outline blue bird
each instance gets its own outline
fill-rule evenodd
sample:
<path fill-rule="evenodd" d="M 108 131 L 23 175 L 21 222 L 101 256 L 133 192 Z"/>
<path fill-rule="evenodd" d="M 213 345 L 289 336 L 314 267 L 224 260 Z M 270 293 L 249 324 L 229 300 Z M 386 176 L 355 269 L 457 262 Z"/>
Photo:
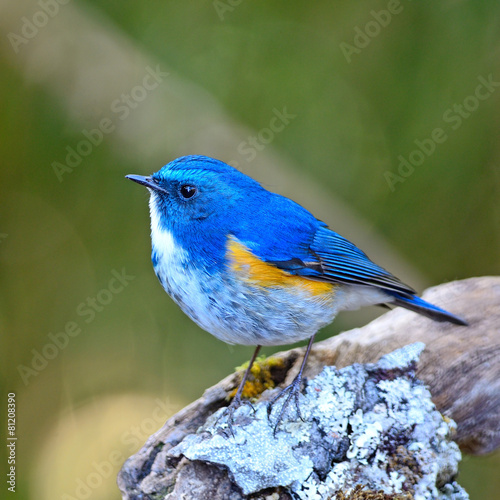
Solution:
<path fill-rule="evenodd" d="M 367 255 L 294 201 L 265 189 L 256 181 L 223 162 L 204 156 L 186 156 L 174 160 L 150 176 L 128 175 L 129 179 L 147 187 L 150 193 L 152 260 L 155 272 L 164 289 L 188 316 L 202 328 L 226 343 L 257 346 L 229 409 L 231 419 L 235 408 L 242 403 L 241 396 L 246 379 L 261 346 L 283 345 L 310 339 L 299 373 L 291 385 L 284 389 L 270 404 L 269 411 L 278 398 L 286 396 L 275 429 L 281 420 L 286 407 L 293 396 L 300 417 L 298 402 L 303 370 L 317 331 L 332 322 L 338 312 L 370 305 L 391 305 L 404 307 L 437 321 L 446 321 L 458 325 L 468 325 L 463 319 L 419 298 L 414 290 L 387 271 L 370 260 Z"/>

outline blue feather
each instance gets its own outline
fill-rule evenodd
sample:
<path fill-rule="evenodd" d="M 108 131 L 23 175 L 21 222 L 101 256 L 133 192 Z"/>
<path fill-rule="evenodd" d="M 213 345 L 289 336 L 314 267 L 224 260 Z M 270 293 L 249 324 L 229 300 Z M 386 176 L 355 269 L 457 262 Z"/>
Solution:
<path fill-rule="evenodd" d="M 411 310 L 437 321 L 447 321 L 458 325 L 467 326 L 468 324 L 464 319 L 440 308 L 426 301 L 415 295 L 411 297 L 406 297 L 399 294 L 391 294 L 396 299 L 390 303 Z"/>

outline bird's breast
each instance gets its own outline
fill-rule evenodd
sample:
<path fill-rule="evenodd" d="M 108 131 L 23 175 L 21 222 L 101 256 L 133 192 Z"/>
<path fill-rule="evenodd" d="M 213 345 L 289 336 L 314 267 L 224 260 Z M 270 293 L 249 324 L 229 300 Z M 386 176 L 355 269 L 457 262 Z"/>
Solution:
<path fill-rule="evenodd" d="M 232 237 L 227 240 L 225 261 L 219 266 L 205 267 L 202 261 L 196 259 L 195 250 L 186 251 L 170 231 L 163 230 L 152 233 L 153 248 L 152 255 L 155 271 L 165 290 L 189 317 L 204 329 L 224 342 L 248 345 L 283 345 L 309 338 L 319 329 L 332 321 L 337 311 L 335 299 L 337 294 L 336 286 L 291 275 L 273 265 L 264 262 L 253 254 L 248 248 Z"/>

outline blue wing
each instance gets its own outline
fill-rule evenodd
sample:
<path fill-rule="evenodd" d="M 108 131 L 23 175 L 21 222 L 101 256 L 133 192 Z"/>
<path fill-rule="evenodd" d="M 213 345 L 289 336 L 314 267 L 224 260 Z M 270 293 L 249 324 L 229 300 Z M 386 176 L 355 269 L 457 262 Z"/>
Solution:
<path fill-rule="evenodd" d="M 301 234 L 308 237 L 300 242 L 296 242 L 293 254 L 286 260 L 277 260 L 268 255 L 264 257 L 267 262 L 272 263 L 281 269 L 285 270 L 291 274 L 325 282 L 374 286 L 386 290 L 409 296 L 413 296 L 416 292 L 390 273 L 370 260 L 366 254 L 346 239 L 328 228 L 324 223 L 317 220 L 314 229 L 310 230 L 307 235 Z M 287 248 L 290 254 L 290 242 L 287 242 Z M 291 230 L 294 235 L 298 231 Z"/>
<path fill-rule="evenodd" d="M 259 258 L 292 274 L 326 282 L 369 285 L 408 295 L 414 295 L 415 291 L 403 283 L 387 271 L 373 262 L 356 246 L 338 234 L 328 228 L 326 224 L 318 220 L 308 211 L 288 198 L 267 192 L 267 199 L 255 206 L 255 210 L 250 213 L 241 214 L 238 219 L 238 223 L 231 233 L 243 243 Z"/>

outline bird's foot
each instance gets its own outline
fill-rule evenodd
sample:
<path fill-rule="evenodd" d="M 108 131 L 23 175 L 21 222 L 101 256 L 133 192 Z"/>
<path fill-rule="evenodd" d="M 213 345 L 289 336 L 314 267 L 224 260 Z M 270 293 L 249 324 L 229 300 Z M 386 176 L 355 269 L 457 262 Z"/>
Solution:
<path fill-rule="evenodd" d="M 273 433 L 274 437 L 276 435 L 276 431 L 284 416 L 287 408 L 293 398 L 298 417 L 303 421 L 299 405 L 299 396 L 301 391 L 302 379 L 301 373 L 300 372 L 290 385 L 286 387 L 268 403 L 267 412 L 268 418 L 270 419 L 273 408 L 276 402 L 283 397 L 285 399 L 277 417 Z"/>
<path fill-rule="evenodd" d="M 230 434 L 234 437 L 234 431 L 233 427 L 234 421 L 234 415 L 237 409 L 245 405 L 249 406 L 255 414 L 256 409 L 249 400 L 243 399 L 237 394 L 217 419 L 215 425 L 218 425 L 221 420 L 225 419 L 227 424 L 227 428 Z"/>

